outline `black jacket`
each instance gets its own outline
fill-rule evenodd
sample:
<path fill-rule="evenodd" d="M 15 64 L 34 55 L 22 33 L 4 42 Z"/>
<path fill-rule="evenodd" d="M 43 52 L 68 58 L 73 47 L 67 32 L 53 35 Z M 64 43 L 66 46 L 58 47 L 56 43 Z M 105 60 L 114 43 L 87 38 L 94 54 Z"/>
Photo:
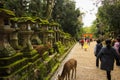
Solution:
<path fill-rule="evenodd" d="M 97 43 L 95 49 L 95 53 L 94 51 L 95 55 L 96 56 L 97 56 L 102 47 L 103 47 L 101 43 Z"/>
<path fill-rule="evenodd" d="M 112 48 L 103 47 L 100 51 L 97 56 L 97 60 L 96 64 L 99 65 L 99 58 L 101 62 L 101 69 L 109 71 L 113 70 L 114 64 L 115 59 L 118 60 L 118 55 L 115 49 L 111 47 Z"/>

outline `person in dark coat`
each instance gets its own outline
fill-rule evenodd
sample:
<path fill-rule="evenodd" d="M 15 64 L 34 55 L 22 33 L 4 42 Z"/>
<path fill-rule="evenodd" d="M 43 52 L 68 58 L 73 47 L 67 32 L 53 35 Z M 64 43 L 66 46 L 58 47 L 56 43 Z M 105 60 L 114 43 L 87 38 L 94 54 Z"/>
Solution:
<path fill-rule="evenodd" d="M 99 52 L 103 46 L 100 39 L 99 39 L 96 41 L 97 43 L 94 50 L 94 54 L 96 57 L 96 59 Z M 96 60 L 96 64 L 97 66 L 97 62 Z"/>
<path fill-rule="evenodd" d="M 107 46 L 103 47 L 102 48 L 98 54 L 97 57 L 97 65 L 95 66 L 99 67 L 99 58 L 101 62 L 101 69 L 106 71 L 107 77 L 108 80 L 111 80 L 111 71 L 113 70 L 114 66 L 115 58 L 117 62 L 118 59 L 119 61 L 119 57 L 116 51 L 111 45 L 111 40 L 109 39 L 105 41 L 106 45 Z"/>
<path fill-rule="evenodd" d="M 96 57 L 97 57 L 97 56 L 99 52 L 103 46 L 100 39 L 99 39 L 95 42 L 97 42 L 96 47 L 95 45 L 94 53 Z"/>

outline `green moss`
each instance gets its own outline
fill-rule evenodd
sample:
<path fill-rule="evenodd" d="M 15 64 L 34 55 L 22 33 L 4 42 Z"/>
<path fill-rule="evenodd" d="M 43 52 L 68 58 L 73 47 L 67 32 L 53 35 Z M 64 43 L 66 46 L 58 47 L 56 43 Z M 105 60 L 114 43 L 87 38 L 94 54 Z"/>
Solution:
<path fill-rule="evenodd" d="M 19 18 L 17 17 L 13 17 L 15 18 L 11 18 L 9 19 L 15 22 L 18 22 Z"/>
<path fill-rule="evenodd" d="M 35 17 L 37 18 L 34 18 L 34 22 L 35 21 L 39 23 L 42 22 L 42 19 L 38 18 L 40 17 Z"/>
<path fill-rule="evenodd" d="M 29 73 L 26 73 L 26 74 L 22 76 L 20 80 L 26 80 L 26 79 L 29 75 Z"/>
<path fill-rule="evenodd" d="M 47 20 L 41 20 L 40 25 L 49 25 L 49 21 Z"/>
<path fill-rule="evenodd" d="M 32 63 L 28 63 L 28 64 L 24 66 L 17 70 L 16 71 L 16 72 L 11 75 L 15 74 L 14 75 L 18 73 L 23 72 L 26 70 L 28 70 L 26 69 L 32 65 Z"/>
<path fill-rule="evenodd" d="M 10 16 L 15 16 L 14 12 L 13 11 L 1 8 L 0 9 L 0 14 L 6 14 Z"/>
<path fill-rule="evenodd" d="M 37 51 L 34 49 L 32 50 L 31 50 L 28 52 L 23 52 L 24 56 L 26 57 L 30 57 L 36 55 Z"/>
<path fill-rule="evenodd" d="M 54 33 L 54 31 L 52 30 L 48 30 L 49 33 Z"/>
<path fill-rule="evenodd" d="M 39 65 L 40 73 L 39 79 L 41 80 L 45 80 L 44 79 L 47 74 L 47 69 L 44 63 L 42 63 Z"/>
<path fill-rule="evenodd" d="M 42 59 L 40 58 L 36 59 L 33 63 L 33 65 L 37 65 L 37 66 L 41 64 L 42 63 Z"/>
<path fill-rule="evenodd" d="M 16 53 L 16 54 L 10 57 L 8 57 L 0 58 L 0 64 L 1 66 L 5 66 L 10 64 L 18 60 L 22 59 L 23 56 L 22 53 Z"/>
<path fill-rule="evenodd" d="M 8 60 L 14 57 L 22 55 L 22 53 L 16 53 L 16 54 L 10 57 L 6 57 L 0 58 L 0 60 Z"/>
<path fill-rule="evenodd" d="M 20 64 L 18 69 L 18 67 L 14 68 L 14 72 L 9 75 L 3 76 L 1 77 L 5 78 L 9 78 L 15 75 L 16 74 L 17 74 L 26 70 L 26 68 L 28 68 L 31 64 L 32 63 L 28 63 L 28 64 L 24 66 L 25 65 L 21 65 L 20 67 Z M 17 66 L 18 66 L 18 65 L 17 64 Z M 23 66 L 23 67 L 22 68 L 22 66 Z"/>
<path fill-rule="evenodd" d="M 41 57 L 39 56 L 41 55 L 37 54 L 29 59 L 33 62 L 35 61 L 39 58 Z"/>
<path fill-rule="evenodd" d="M 10 46 L 5 47 L 7 48 L 0 48 L 0 58 L 4 57 L 8 57 L 12 56 L 17 52 Z"/>
<path fill-rule="evenodd" d="M 32 54 L 37 53 L 37 52 L 34 48 L 30 53 Z"/>
<path fill-rule="evenodd" d="M 65 50 L 65 46 L 59 41 L 55 43 L 57 45 L 56 49 L 57 47 L 58 53 L 63 54 Z"/>
<path fill-rule="evenodd" d="M 46 59 L 49 55 L 47 51 L 45 52 L 44 53 L 42 56 L 43 59 Z"/>
<path fill-rule="evenodd" d="M 65 33 L 64 39 L 65 38 L 69 38 L 67 39 L 71 38 L 71 35 L 69 33 Z"/>
<path fill-rule="evenodd" d="M 60 64 L 61 63 L 56 63 L 54 66 L 54 68 L 53 66 L 51 71 L 45 79 L 46 80 L 50 80 L 50 79 L 59 66 Z"/>
<path fill-rule="evenodd" d="M 34 19 L 31 17 L 18 17 L 14 18 L 12 18 L 10 19 L 19 23 L 35 23 Z"/>
<path fill-rule="evenodd" d="M 51 60 L 51 57 L 48 57 L 44 60 L 48 62 Z"/>
<path fill-rule="evenodd" d="M 52 22 L 51 21 L 50 26 L 58 26 L 56 27 L 60 26 L 60 24 L 56 22 Z"/>
<path fill-rule="evenodd" d="M 54 73 L 60 64 L 61 63 L 56 63 L 53 68 L 52 67 L 51 73 Z"/>
<path fill-rule="evenodd" d="M 28 59 L 26 58 L 24 58 L 20 60 L 10 64 L 11 65 L 9 65 L 2 67 L 0 65 L 1 70 L 3 68 L 11 68 L 20 63 Z"/>

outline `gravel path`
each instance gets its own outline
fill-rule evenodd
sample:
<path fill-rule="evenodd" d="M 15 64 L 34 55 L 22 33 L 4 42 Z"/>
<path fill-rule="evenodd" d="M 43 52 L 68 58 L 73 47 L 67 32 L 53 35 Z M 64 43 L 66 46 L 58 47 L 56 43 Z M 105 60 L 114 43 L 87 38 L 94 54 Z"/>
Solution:
<path fill-rule="evenodd" d="M 52 80 L 57 80 L 57 76 L 59 73 L 60 75 L 64 64 L 68 59 L 73 58 L 77 60 L 77 79 L 75 80 L 107 80 L 106 77 L 106 72 L 102 70 L 101 70 L 98 68 L 96 68 L 95 63 L 95 61 L 96 57 L 94 55 L 93 50 L 94 52 L 94 47 L 96 43 L 94 42 L 92 42 L 89 47 L 87 51 L 84 51 L 84 49 L 82 49 L 79 43 L 76 43 L 76 44 L 67 56 L 63 61 L 58 69 L 51 79 Z M 120 67 L 119 67 L 115 65 L 111 75 L 112 75 L 112 80 L 120 80 Z"/>

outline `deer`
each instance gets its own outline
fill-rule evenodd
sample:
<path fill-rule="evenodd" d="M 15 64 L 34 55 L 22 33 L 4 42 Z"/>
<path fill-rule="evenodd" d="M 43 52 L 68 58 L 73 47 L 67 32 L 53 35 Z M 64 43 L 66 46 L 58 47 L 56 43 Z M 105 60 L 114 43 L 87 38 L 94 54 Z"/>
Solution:
<path fill-rule="evenodd" d="M 77 61 L 74 59 L 70 59 L 64 64 L 63 69 L 63 70 L 61 74 L 62 75 L 58 75 L 58 80 L 64 80 L 66 77 L 66 80 L 70 80 L 70 73 L 72 70 L 72 74 L 71 79 L 73 79 L 73 72 L 75 74 L 74 78 L 76 79 L 76 73 Z"/>

